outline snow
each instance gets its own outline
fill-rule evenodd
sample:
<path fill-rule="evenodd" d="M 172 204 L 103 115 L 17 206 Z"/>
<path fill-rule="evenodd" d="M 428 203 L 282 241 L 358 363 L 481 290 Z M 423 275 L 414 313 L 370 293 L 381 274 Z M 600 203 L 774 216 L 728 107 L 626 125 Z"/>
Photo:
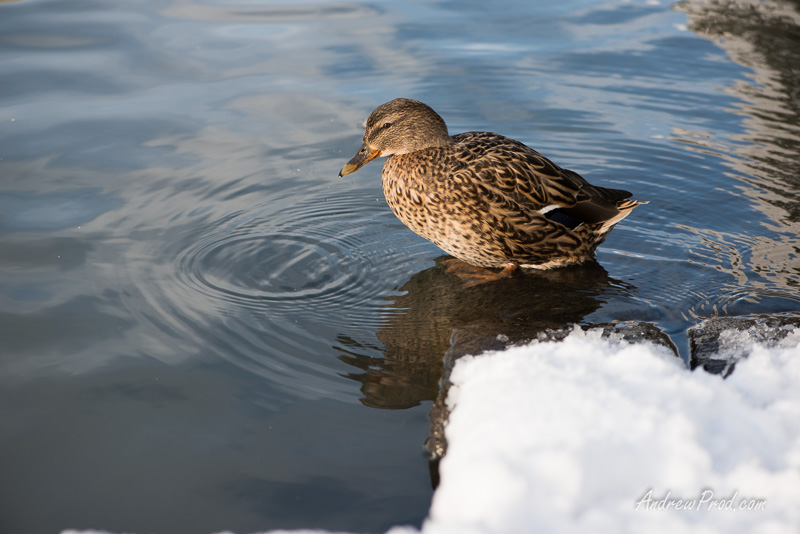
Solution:
<path fill-rule="evenodd" d="M 730 332 L 727 347 L 735 346 L 740 359 L 734 373 L 726 379 L 701 371 L 692 372 L 666 348 L 648 344 L 630 344 L 577 329 L 561 342 L 544 342 L 460 359 L 453 370 L 448 398 L 451 414 L 445 430 L 449 447 L 440 465 L 441 482 L 421 534 L 507 534 L 536 532 L 585 533 L 695 532 L 700 533 L 797 533 L 800 529 L 800 340 L 797 330 L 771 349 Z M 420 534 L 417 528 L 397 526 L 388 534 Z"/>
<path fill-rule="evenodd" d="M 727 380 L 701 371 L 692 373 L 667 349 L 646 344 L 632 345 L 600 338 L 600 333 L 576 331 L 560 343 L 542 343 L 459 360 L 453 371 L 448 401 L 452 412 L 445 432 L 450 446 L 440 465 L 441 485 L 435 493 L 429 519 L 423 526 L 424 534 L 530 532 L 532 527 L 545 532 L 798 532 L 800 516 L 800 388 L 800 344 L 785 343 L 773 349 L 747 344 L 748 356 Z M 751 500 L 764 501 L 760 510 L 718 510 L 724 498 L 734 507 L 751 506 Z M 666 498 L 662 506 L 654 502 Z"/>

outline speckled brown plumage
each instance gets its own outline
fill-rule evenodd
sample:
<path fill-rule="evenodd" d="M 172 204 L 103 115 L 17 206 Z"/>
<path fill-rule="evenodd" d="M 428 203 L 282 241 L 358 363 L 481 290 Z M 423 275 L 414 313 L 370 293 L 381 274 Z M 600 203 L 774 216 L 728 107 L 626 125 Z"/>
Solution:
<path fill-rule="evenodd" d="M 593 186 L 576 173 L 558 166 L 534 150 L 519 142 L 495 133 L 470 132 L 449 136 L 444 120 L 427 105 L 411 99 L 395 99 L 375 109 L 367 122 L 362 148 L 342 170 L 340 176 L 353 172 L 377 156 L 387 156 L 382 175 L 384 195 L 393 212 L 413 231 L 436 244 L 450 255 L 478 267 L 504 267 L 509 265 L 545 269 L 581 263 L 592 257 L 596 248 L 612 228 L 640 203 L 630 199 L 630 192 Z"/>

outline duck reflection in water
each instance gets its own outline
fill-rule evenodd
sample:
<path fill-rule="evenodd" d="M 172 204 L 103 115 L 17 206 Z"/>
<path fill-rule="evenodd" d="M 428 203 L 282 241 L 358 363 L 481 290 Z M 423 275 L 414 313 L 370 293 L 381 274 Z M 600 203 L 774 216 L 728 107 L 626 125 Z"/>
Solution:
<path fill-rule="evenodd" d="M 503 348 L 506 344 L 536 339 L 537 335 L 548 330 L 558 330 L 580 322 L 588 315 L 597 311 L 611 295 L 629 295 L 634 287 L 610 278 L 604 268 L 592 260 L 579 266 L 546 271 L 533 271 L 486 284 L 465 288 L 461 280 L 447 270 L 447 257 L 438 258 L 435 266 L 415 274 L 400 290 L 405 293 L 395 297 L 386 305 L 385 318 L 377 336 L 383 347 L 365 344 L 345 336 L 339 336 L 340 360 L 360 370 L 345 376 L 361 383 L 362 401 L 367 406 L 388 409 L 403 409 L 436 399 L 443 368 L 442 364 L 445 353 L 457 351 L 459 355 Z"/>

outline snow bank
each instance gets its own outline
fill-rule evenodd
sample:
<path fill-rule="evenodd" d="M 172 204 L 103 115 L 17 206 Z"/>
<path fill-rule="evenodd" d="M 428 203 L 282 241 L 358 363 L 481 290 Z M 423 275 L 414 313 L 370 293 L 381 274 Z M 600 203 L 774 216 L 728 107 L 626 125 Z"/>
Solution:
<path fill-rule="evenodd" d="M 577 533 L 795 533 L 800 531 L 800 363 L 800 333 L 794 332 L 779 346 L 768 349 L 739 337 L 737 371 L 726 379 L 700 371 L 690 372 L 667 348 L 646 344 L 632 345 L 577 330 L 561 342 L 540 343 L 458 360 L 452 374 L 448 402 L 452 411 L 445 431 L 449 446 L 440 466 L 441 482 L 421 534 L 506 534 L 540 532 Z M 418 534 L 416 529 L 398 526 L 389 534 Z"/>
<path fill-rule="evenodd" d="M 598 332 L 575 332 L 561 343 L 543 343 L 462 359 L 455 365 L 448 400 L 452 409 L 446 431 L 449 448 L 440 465 L 441 482 L 422 532 L 428 534 L 449 533 L 584 532 L 797 532 L 800 516 L 800 345 L 770 349 L 748 345 L 749 356 L 727 380 L 702 372 L 691 373 L 668 350 L 651 345 L 630 345 L 601 339 Z"/>

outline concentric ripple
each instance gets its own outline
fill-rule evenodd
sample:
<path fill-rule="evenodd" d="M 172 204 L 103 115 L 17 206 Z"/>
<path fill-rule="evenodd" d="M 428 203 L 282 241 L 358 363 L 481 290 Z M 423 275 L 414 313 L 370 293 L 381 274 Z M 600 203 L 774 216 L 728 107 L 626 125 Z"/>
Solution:
<path fill-rule="evenodd" d="M 385 206 L 360 198 L 344 196 L 333 200 L 309 199 L 305 202 L 286 205 L 277 210 L 269 207 L 255 213 L 244 214 L 218 228 L 182 251 L 178 256 L 175 268 L 176 276 L 185 289 L 200 294 L 222 306 L 276 313 L 283 311 L 301 312 L 310 317 L 322 317 L 335 323 L 343 310 L 360 309 L 363 320 L 374 317 L 387 291 L 386 282 L 387 266 L 396 265 L 391 256 L 403 253 L 400 246 L 392 247 L 386 240 L 385 225 L 394 219 Z"/>
<path fill-rule="evenodd" d="M 367 265 L 361 248 L 366 244 L 356 239 L 337 241 L 321 235 L 294 233 L 290 234 L 270 233 L 245 233 L 237 235 L 216 236 L 186 251 L 181 260 L 178 271 L 192 275 L 186 282 L 196 284 L 196 289 L 212 297 L 218 297 L 240 305 L 260 307 L 266 304 L 287 304 L 305 300 L 319 303 L 323 301 L 340 301 L 357 287 L 363 287 Z"/>
<path fill-rule="evenodd" d="M 351 387 L 342 384 L 340 364 L 332 347 L 340 336 L 367 338 L 375 335 L 386 312 L 386 299 L 415 272 L 426 266 L 431 260 L 421 247 L 431 247 L 401 226 L 383 202 L 362 191 L 345 192 L 332 198 L 324 198 L 324 191 L 310 191 L 301 202 L 272 199 L 251 210 L 220 209 L 218 214 L 199 223 L 190 221 L 180 232 L 174 224 L 170 230 L 181 237 L 173 239 L 173 254 L 163 242 L 159 256 L 165 263 L 149 260 L 127 266 L 143 299 L 130 302 L 131 309 L 185 353 L 185 340 L 194 339 L 198 345 L 194 352 L 212 351 L 215 355 L 296 393 L 309 387 L 317 394 L 325 391 L 338 397 L 356 395 Z"/>
<path fill-rule="evenodd" d="M 385 204 L 375 202 L 373 198 L 344 196 L 331 200 L 309 199 L 305 202 L 286 205 L 280 209 L 266 208 L 260 212 L 244 214 L 220 227 L 182 251 L 177 258 L 176 276 L 186 288 L 222 305 L 274 313 L 290 310 L 336 322 L 342 315 L 330 315 L 344 310 L 355 311 L 364 320 L 373 320 L 387 292 L 387 276 L 402 279 L 406 275 L 392 272 L 400 263 L 400 255 L 407 254 L 406 244 L 415 240 L 398 226 Z M 398 227 L 398 241 L 387 240 L 386 226 Z"/>

